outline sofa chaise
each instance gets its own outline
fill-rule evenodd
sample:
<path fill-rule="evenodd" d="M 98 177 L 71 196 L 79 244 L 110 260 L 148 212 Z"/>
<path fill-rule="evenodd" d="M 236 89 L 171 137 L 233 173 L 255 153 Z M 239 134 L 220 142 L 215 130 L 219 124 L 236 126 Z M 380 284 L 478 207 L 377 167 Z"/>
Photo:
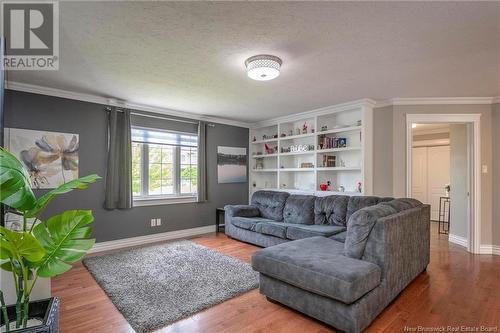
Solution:
<path fill-rule="evenodd" d="M 334 196 L 320 197 L 301 195 L 291 195 L 285 192 L 271 191 L 259 191 L 254 193 L 250 205 L 226 206 L 226 234 L 230 237 L 267 248 L 257 251 L 252 258 L 252 267 L 260 273 L 260 290 L 270 301 L 279 302 L 346 332 L 360 332 L 417 276 L 428 267 L 430 252 L 430 207 L 416 200 L 407 198 L 397 199 L 368 196 Z"/>

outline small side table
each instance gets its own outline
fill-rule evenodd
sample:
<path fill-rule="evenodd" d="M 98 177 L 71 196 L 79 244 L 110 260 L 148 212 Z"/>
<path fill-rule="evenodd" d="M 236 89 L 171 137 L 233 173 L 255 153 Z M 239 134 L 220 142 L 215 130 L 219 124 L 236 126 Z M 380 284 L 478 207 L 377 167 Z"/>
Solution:
<path fill-rule="evenodd" d="M 440 197 L 439 210 L 438 231 L 439 234 L 447 234 L 449 233 L 450 223 L 450 198 L 448 197 Z"/>
<path fill-rule="evenodd" d="M 224 230 L 225 224 L 220 224 L 220 216 L 222 215 L 224 220 L 224 216 L 225 212 L 224 208 L 216 208 L 216 232 L 217 234 L 220 230 L 220 228 L 223 228 Z"/>

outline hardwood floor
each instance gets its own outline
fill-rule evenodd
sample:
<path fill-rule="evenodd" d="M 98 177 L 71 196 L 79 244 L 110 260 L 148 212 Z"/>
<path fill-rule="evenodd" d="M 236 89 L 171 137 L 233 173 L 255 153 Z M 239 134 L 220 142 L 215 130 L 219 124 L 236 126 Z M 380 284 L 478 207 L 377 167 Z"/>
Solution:
<path fill-rule="evenodd" d="M 396 299 L 393 303 L 382 312 L 367 330 L 367 332 L 404 332 L 405 327 L 432 326 L 455 326 L 468 326 L 472 327 L 489 326 L 496 327 L 500 326 L 500 256 L 482 255 L 471 255 L 462 248 L 448 243 L 447 236 L 437 235 L 436 226 L 432 227 L 431 262 L 427 270 L 415 279 Z M 162 333 L 187 332 L 313 332 L 336 332 L 333 328 L 283 306 L 269 302 L 256 289 L 175 323 L 158 331 Z M 79 263 L 73 269 L 59 277 L 52 279 L 52 294 L 62 299 L 60 323 L 62 333 L 95 332 L 111 332 L 115 333 L 134 332 L 114 306 L 83 265 Z M 193 241 L 248 262 L 258 247 L 230 239 L 222 234 L 211 234 L 205 236 L 194 238 Z"/>

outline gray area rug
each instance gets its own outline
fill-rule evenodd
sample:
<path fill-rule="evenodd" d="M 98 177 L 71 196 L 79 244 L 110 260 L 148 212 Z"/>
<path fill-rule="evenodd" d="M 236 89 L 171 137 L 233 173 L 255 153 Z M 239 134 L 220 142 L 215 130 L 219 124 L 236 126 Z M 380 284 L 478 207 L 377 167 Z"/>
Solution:
<path fill-rule="evenodd" d="M 129 250 L 85 259 L 83 263 L 132 327 L 140 333 L 154 330 L 250 290 L 258 287 L 258 273 L 252 270 L 250 265 L 237 259 L 189 241 L 180 241 L 160 245 Z"/>

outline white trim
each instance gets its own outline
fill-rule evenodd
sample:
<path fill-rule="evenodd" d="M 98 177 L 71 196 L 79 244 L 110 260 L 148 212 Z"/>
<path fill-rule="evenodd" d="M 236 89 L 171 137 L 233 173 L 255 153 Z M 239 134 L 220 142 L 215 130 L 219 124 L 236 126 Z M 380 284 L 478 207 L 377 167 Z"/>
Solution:
<path fill-rule="evenodd" d="M 377 108 L 394 105 L 452 105 L 457 104 L 466 105 L 491 104 L 498 103 L 500 97 L 423 97 L 421 98 L 394 98 L 385 100 L 377 101 L 375 107 Z"/>
<path fill-rule="evenodd" d="M 6 81 L 6 89 L 44 95 L 76 100 L 104 105 L 117 106 L 121 107 L 167 115 L 211 122 L 247 128 L 251 127 L 250 123 L 222 118 L 202 115 L 159 107 L 151 106 L 123 101 L 112 98 L 95 95 L 80 93 L 59 89 L 23 83 L 11 81 Z"/>
<path fill-rule="evenodd" d="M 112 98 L 89 94 L 73 92 L 66 90 L 12 81 L 6 81 L 6 89 L 26 92 L 82 101 L 105 105 L 118 106 L 138 110 L 199 120 L 247 128 L 256 128 L 271 125 L 275 125 L 279 122 L 293 121 L 299 119 L 310 116 L 311 118 L 318 115 L 344 111 L 361 107 L 378 108 L 394 105 L 431 105 L 454 104 L 491 104 L 500 103 L 500 96 L 490 97 L 434 97 L 412 98 L 395 98 L 384 100 L 376 100 L 368 98 L 333 105 L 285 116 L 273 118 L 266 120 L 253 123 L 246 122 L 210 116 L 206 116 L 164 108 L 122 101 Z"/>
<path fill-rule="evenodd" d="M 279 123 L 289 122 L 311 118 L 318 116 L 340 112 L 352 110 L 358 110 L 363 107 L 371 109 L 376 105 L 376 101 L 372 99 L 366 98 L 353 101 L 324 107 L 303 112 L 293 114 L 285 116 L 273 118 L 258 122 L 252 124 L 251 128 L 253 129 L 275 125 Z"/>
<path fill-rule="evenodd" d="M 133 199 L 133 207 L 153 206 L 173 204 L 196 203 L 198 198 L 195 196 L 187 196 L 185 197 L 170 197 L 172 198 L 165 197 L 155 198 L 149 197 L 145 197 L 141 198 L 137 197 Z"/>
<path fill-rule="evenodd" d="M 500 245 L 481 245 L 480 248 L 480 254 L 481 254 L 500 255 Z"/>
<path fill-rule="evenodd" d="M 413 141 L 413 147 L 417 147 L 436 146 L 446 146 L 450 145 L 450 139 L 435 139 L 433 140 L 425 140 Z"/>
<path fill-rule="evenodd" d="M 457 245 L 459 245 L 467 248 L 468 244 L 468 239 L 457 235 L 449 234 L 448 237 L 448 241 Z"/>
<path fill-rule="evenodd" d="M 366 98 L 328 106 L 294 114 L 269 119 L 251 124 L 250 128 L 254 129 L 268 126 L 277 125 L 278 123 L 289 122 L 306 118 L 312 118 L 316 116 L 355 109 L 359 109 L 360 107 L 377 108 L 396 105 L 473 105 L 484 104 L 489 105 L 497 103 L 500 103 L 500 96 L 494 97 L 433 97 L 411 98 L 394 98 L 383 100 L 375 100 L 370 98 Z"/>
<path fill-rule="evenodd" d="M 190 237 L 198 235 L 210 233 L 215 232 L 215 225 L 194 228 L 154 234 L 143 236 L 134 237 L 110 241 L 96 243 L 89 253 L 95 253 L 105 251 L 118 249 L 127 247 L 136 246 L 152 243 L 170 240 Z"/>
<path fill-rule="evenodd" d="M 473 123 L 471 147 L 472 146 L 471 180 L 470 193 L 471 203 L 469 223 L 468 242 L 467 251 L 474 253 L 480 253 L 481 235 L 481 143 L 480 120 L 482 114 L 406 114 L 406 196 L 411 197 L 412 181 L 412 123 Z"/>
<path fill-rule="evenodd" d="M 450 130 L 449 127 L 436 128 L 432 129 L 423 129 L 425 130 L 419 129 L 418 127 L 414 129 L 413 130 L 413 135 L 416 136 L 424 135 L 439 134 L 449 134 Z"/>

